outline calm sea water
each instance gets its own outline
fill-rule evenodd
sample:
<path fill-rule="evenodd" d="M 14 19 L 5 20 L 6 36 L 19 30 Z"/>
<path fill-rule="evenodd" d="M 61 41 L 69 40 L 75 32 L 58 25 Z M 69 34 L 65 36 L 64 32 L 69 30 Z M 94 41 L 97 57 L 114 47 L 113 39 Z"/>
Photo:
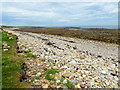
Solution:
<path fill-rule="evenodd" d="M 78 26 L 75 25 L 71 26 L 48 26 L 51 27 L 74 27 L 87 28 L 99 28 L 112 29 L 118 29 L 119 28 L 120 30 L 120 26 L 116 25 L 82 25 Z"/>
<path fill-rule="evenodd" d="M 86 28 L 100 28 L 113 29 L 118 29 L 118 25 L 111 25 L 107 26 L 81 26 L 79 27 Z M 119 27 L 120 29 L 120 26 Z"/>

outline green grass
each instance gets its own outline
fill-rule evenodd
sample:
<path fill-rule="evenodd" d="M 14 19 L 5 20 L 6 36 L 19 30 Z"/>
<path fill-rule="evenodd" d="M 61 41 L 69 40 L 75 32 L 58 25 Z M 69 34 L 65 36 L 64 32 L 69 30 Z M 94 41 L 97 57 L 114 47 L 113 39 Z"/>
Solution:
<path fill-rule="evenodd" d="M 59 73 L 59 70 L 57 69 L 50 69 L 45 72 L 47 74 L 52 74 Z"/>
<path fill-rule="evenodd" d="M 69 88 L 74 88 L 75 86 L 68 80 L 67 79 L 67 83 L 63 83 L 63 85 L 67 86 Z"/>
<path fill-rule="evenodd" d="M 28 53 L 22 57 L 26 58 L 37 58 L 37 56 L 30 53 Z"/>
<path fill-rule="evenodd" d="M 40 78 L 42 77 L 38 76 L 34 79 L 42 79 Z"/>
<path fill-rule="evenodd" d="M 45 79 L 55 81 L 57 80 L 53 78 L 49 75 L 52 74 L 52 75 L 60 72 L 59 71 L 58 69 L 50 69 L 45 72 L 46 76 L 45 74 Z"/>
<path fill-rule="evenodd" d="M 10 47 L 11 48 L 7 51 L 2 51 L 2 88 L 25 88 L 29 87 L 27 83 L 25 82 L 21 82 L 19 81 L 20 73 L 22 72 L 21 68 L 22 62 L 23 64 L 23 59 L 22 57 L 18 57 L 17 54 L 17 48 L 16 50 L 17 45 L 16 40 L 16 36 L 14 35 L 8 35 L 8 33 L 4 31 L 2 33 L 2 42 L 6 42 Z M 12 39 L 9 39 L 9 37 L 12 37 Z"/>
<path fill-rule="evenodd" d="M 32 51 L 29 49 L 25 51 L 23 52 L 25 53 L 30 53 Z"/>
<path fill-rule="evenodd" d="M 48 73 L 45 77 L 45 79 L 49 80 L 56 81 L 56 79 L 51 77 Z"/>

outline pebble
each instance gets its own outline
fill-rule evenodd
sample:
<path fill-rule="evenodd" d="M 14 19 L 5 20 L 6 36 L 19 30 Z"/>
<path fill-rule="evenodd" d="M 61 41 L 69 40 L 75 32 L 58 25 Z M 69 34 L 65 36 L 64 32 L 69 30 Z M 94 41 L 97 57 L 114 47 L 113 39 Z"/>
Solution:
<path fill-rule="evenodd" d="M 80 85 L 81 88 L 85 88 L 87 86 L 83 84 Z"/>
<path fill-rule="evenodd" d="M 4 51 L 8 51 L 8 49 L 3 49 Z"/>
<path fill-rule="evenodd" d="M 19 36 L 18 43 L 19 46 L 25 45 L 27 48 L 31 48 L 32 49 L 32 53 L 38 56 L 39 57 L 43 58 L 43 60 L 38 60 L 41 62 L 37 62 L 33 60 L 31 63 L 30 60 L 25 61 L 30 63 L 28 66 L 31 72 L 29 73 L 33 79 L 35 75 L 42 75 L 42 72 L 45 72 L 46 70 L 53 69 L 60 69 L 59 76 L 57 75 L 53 76 L 56 78 L 56 81 L 52 81 L 52 83 L 54 86 L 55 87 L 59 87 L 58 83 L 61 81 L 64 83 L 67 83 L 67 79 L 68 79 L 74 84 L 76 88 L 87 88 L 85 87 L 94 88 L 102 88 L 106 87 L 109 88 L 118 87 L 117 82 L 118 84 L 117 77 L 115 76 L 113 76 L 117 70 L 115 69 L 118 68 L 118 65 L 114 64 L 117 59 L 117 54 L 119 53 L 116 54 L 114 50 L 115 50 L 117 49 L 117 46 L 112 45 L 108 46 L 104 45 L 100 45 L 100 47 L 98 48 L 93 49 L 92 53 L 90 48 L 92 48 L 91 43 L 92 43 L 96 44 L 94 45 L 95 47 L 100 44 L 98 44 L 93 42 L 92 41 L 88 43 L 87 42 L 83 40 L 84 42 L 84 45 L 80 44 L 83 43 L 78 40 L 74 42 L 78 43 L 71 43 L 63 40 L 73 41 L 75 40 L 71 38 L 68 39 L 63 37 L 62 37 L 50 36 L 54 38 L 52 38 L 48 35 L 23 33 L 19 34 L 18 32 Z M 43 87 L 47 88 L 50 87 L 49 85 L 43 82 L 45 78 L 46 77 L 41 76 L 42 80 L 38 80 L 34 83 L 41 85 L 42 82 L 42 88 Z M 50 43 L 55 43 L 53 44 L 49 45 L 45 44 L 49 42 L 47 40 L 43 40 L 36 38 L 38 37 L 49 40 Z M 113 56 L 107 56 L 110 54 L 108 53 L 113 53 Z M 70 46 L 69 48 L 64 44 L 68 44 Z M 75 51 L 72 47 L 73 47 L 76 46 L 76 47 Z M 88 49 L 87 52 L 83 49 Z M 105 58 L 106 56 L 111 57 L 109 58 Z M 37 37 L 33 37 L 32 37 L 29 35 L 35 36 Z M 86 47 L 82 47 L 86 45 L 88 46 Z M 33 73 L 31 73 L 35 70 L 37 70 Z M 112 47 L 114 47 L 114 49 L 113 51 Z M 112 73 L 113 73 L 113 75 L 109 74 Z M 107 85 L 106 83 L 105 81 L 107 81 Z M 64 86 L 62 87 L 66 87 L 66 88 L 68 87 Z M 100 49 L 103 49 L 101 50 L 98 49 L 100 48 Z M 46 48 L 46 50 L 43 49 Z M 100 51 L 101 53 L 101 54 L 99 53 Z M 113 58 L 114 60 L 114 61 L 112 60 Z M 105 51 L 107 52 L 102 52 Z M 64 80 L 63 78 L 64 75 Z"/>
<path fill-rule="evenodd" d="M 36 75 L 36 76 L 40 76 L 41 74 L 39 71 Z"/>
<path fill-rule="evenodd" d="M 103 74 L 107 74 L 108 73 L 104 70 L 100 72 Z"/>
<path fill-rule="evenodd" d="M 42 88 L 48 88 L 48 84 L 42 84 Z"/>
<path fill-rule="evenodd" d="M 59 81 L 61 80 L 56 80 L 57 83 L 61 82 Z"/>
<path fill-rule="evenodd" d="M 75 61 L 72 61 L 68 63 L 72 64 L 77 64 L 77 62 Z"/>

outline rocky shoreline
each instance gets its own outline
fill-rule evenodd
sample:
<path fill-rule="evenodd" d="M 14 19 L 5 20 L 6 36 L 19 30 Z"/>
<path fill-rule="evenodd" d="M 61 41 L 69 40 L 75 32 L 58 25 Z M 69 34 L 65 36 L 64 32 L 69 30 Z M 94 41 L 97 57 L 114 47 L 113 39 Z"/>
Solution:
<path fill-rule="evenodd" d="M 69 38 L 50 35 L 39 34 L 31 33 L 20 32 L 14 31 L 10 31 L 18 36 L 18 43 L 19 47 L 23 46 L 23 44 L 27 48 L 32 50 L 31 54 L 37 55 L 37 59 L 30 60 L 32 59 L 27 59 L 25 62 L 28 68 L 26 72 L 27 76 L 29 76 L 28 81 L 35 87 L 50 88 L 48 87 L 55 88 L 68 88 L 66 87 L 66 83 L 71 82 L 70 86 L 74 85 L 74 88 L 118 88 L 118 45 L 113 44 L 109 44 L 87 40 Z M 52 69 L 57 70 L 59 70 L 59 72 L 52 74 L 48 74 L 55 80 L 50 80 L 45 78 L 45 72 L 47 72 Z"/>

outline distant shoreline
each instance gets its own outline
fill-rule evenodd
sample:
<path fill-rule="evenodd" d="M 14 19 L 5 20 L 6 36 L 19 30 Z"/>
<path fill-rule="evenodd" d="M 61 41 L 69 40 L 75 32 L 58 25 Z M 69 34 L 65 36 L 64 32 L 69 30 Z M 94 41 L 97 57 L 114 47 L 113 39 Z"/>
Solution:
<path fill-rule="evenodd" d="M 88 25 L 74 26 L 33 26 L 35 25 L 31 26 L 21 26 L 23 25 L 19 26 L 16 26 L 12 25 L 14 26 L 6 25 L 0 25 L 0 26 L 13 27 L 50 27 L 54 28 L 59 27 L 71 27 L 80 28 L 93 29 L 91 28 L 96 29 L 118 29 L 120 27 L 117 25 L 102 25 L 100 26 L 101 25 L 96 26 L 98 25 Z"/>

